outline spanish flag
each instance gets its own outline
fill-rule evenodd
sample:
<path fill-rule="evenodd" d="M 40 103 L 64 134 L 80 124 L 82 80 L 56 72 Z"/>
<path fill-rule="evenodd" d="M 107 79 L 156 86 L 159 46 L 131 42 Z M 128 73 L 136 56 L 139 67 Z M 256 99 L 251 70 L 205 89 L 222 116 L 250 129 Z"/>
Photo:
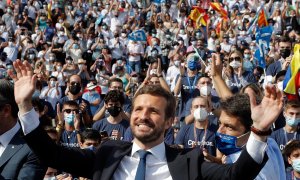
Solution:
<path fill-rule="evenodd" d="M 296 99 L 293 96 L 299 97 L 298 91 L 300 87 L 300 71 L 299 73 L 300 67 L 300 44 L 296 44 L 294 47 L 294 54 L 291 61 L 290 65 L 286 73 L 285 78 L 283 84 L 284 88 L 284 92 L 288 94 L 289 95 L 288 98 L 291 99 Z"/>
<path fill-rule="evenodd" d="M 258 16 L 258 18 L 257 22 L 259 27 L 268 26 L 267 16 L 265 12 L 264 8 L 262 8 Z"/>
<path fill-rule="evenodd" d="M 222 7 L 220 3 L 216 2 L 212 2 L 214 3 L 210 3 L 210 5 L 212 8 L 214 10 L 220 14 L 221 14 L 221 15 L 224 19 L 228 19 L 228 12 Z"/>
<path fill-rule="evenodd" d="M 205 10 L 199 7 L 195 6 L 193 6 L 193 9 L 188 17 L 190 19 L 194 21 L 197 28 L 198 28 L 203 25 L 204 26 L 208 25 L 207 24 L 207 20 L 208 22 L 209 17 Z"/>

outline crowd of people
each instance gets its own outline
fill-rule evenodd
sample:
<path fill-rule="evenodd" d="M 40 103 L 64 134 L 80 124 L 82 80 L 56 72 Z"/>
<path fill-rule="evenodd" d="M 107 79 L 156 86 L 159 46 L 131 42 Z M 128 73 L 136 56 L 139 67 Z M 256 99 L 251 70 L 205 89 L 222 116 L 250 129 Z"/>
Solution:
<path fill-rule="evenodd" d="M 0 116 L 8 120 L 0 124 L 0 179 L 63 179 L 122 179 L 126 177 L 134 180 L 136 172 L 141 171 L 137 156 L 133 151 L 139 149 L 150 150 L 147 161 L 146 179 L 188 179 L 194 177 L 221 179 L 226 178 L 289 180 L 300 179 L 300 92 L 298 88 L 292 97 L 284 92 L 293 61 L 300 61 L 300 0 L 294 0 L 245 0 L 241 1 L 233 0 L 216 1 L 202 0 L 185 1 L 163 0 L 96 0 L 92 1 L 78 0 L 71 1 L 61 0 L 1 0 L 0 7 Z M 183 151 L 187 149 L 196 149 L 201 156 L 201 165 L 196 176 L 192 169 L 175 173 L 170 164 L 173 155 L 176 162 L 180 162 L 180 158 L 169 147 Z M 257 39 L 257 19 L 264 9 L 265 26 L 273 28 L 271 38 L 264 52 L 265 67 L 261 66 L 257 58 L 257 52 L 261 47 Z M 15 142 L 25 143 L 23 153 L 15 158 L 27 157 L 33 163 L 18 169 L 12 165 L 2 168 L 11 156 L 9 149 L 15 149 Z M 118 148 L 128 148 L 127 142 L 133 142 L 131 155 L 128 159 L 131 149 L 115 164 L 107 157 L 99 157 L 98 153 L 118 152 Z M 239 173 L 222 176 L 221 169 L 217 172 L 217 164 L 233 164 L 236 171 L 243 172 L 245 177 Z M 192 10 L 199 8 L 199 18 L 206 23 L 200 23 L 192 18 Z M 168 145 L 162 149 L 167 153 L 163 156 L 157 152 L 162 142 Z M 154 165 L 157 159 L 166 162 L 160 170 Z M 48 149 L 57 154 L 46 157 L 42 152 Z M 266 152 L 264 157 L 253 156 L 253 152 Z M 104 171 L 108 165 L 114 169 L 112 175 Z M 243 168 L 253 168 L 253 172 L 244 172 Z M 81 163 L 67 163 L 73 158 Z M 52 141 L 46 138 L 41 131 L 45 131 Z M 257 143 L 257 135 L 265 138 Z M 247 158 L 248 166 L 240 163 Z M 20 136 L 22 128 L 26 142 Z M 263 117 L 268 120 L 266 124 L 261 123 Z M 61 152 L 54 144 L 64 148 Z M 32 90 L 29 78 L 35 85 Z M 129 169 L 120 170 L 127 164 Z M 202 161 L 216 164 L 211 166 Z M 220 5 L 219 10 L 212 3 Z M 77 149 L 87 149 L 83 153 Z M 11 92 L 14 85 L 15 95 Z M 17 115 L 21 122 L 17 123 Z M 160 117 L 166 121 L 160 122 Z M 250 162 L 248 156 L 254 159 Z"/>

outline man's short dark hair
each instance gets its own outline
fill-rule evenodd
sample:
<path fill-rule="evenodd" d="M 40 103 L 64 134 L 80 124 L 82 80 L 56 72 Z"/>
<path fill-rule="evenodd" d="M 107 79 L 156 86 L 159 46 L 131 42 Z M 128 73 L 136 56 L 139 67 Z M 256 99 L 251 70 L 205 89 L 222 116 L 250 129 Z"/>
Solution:
<path fill-rule="evenodd" d="M 123 105 L 125 100 L 124 99 L 123 93 L 117 90 L 112 90 L 110 91 L 106 94 L 104 98 L 104 102 L 107 104 L 109 101 L 116 102 L 120 102 L 121 105 Z"/>
<path fill-rule="evenodd" d="M 283 153 L 286 157 L 287 159 L 292 153 L 292 152 L 298 149 L 300 149 L 300 141 L 298 140 L 293 140 L 287 143 L 283 152 Z"/>
<path fill-rule="evenodd" d="M 243 125 L 245 127 L 246 131 L 250 131 L 250 128 L 253 122 L 251 118 L 251 114 L 250 101 L 249 96 L 246 94 L 237 94 L 222 101 L 221 102 L 221 110 L 223 111 L 230 116 L 237 117 Z"/>
<path fill-rule="evenodd" d="M 108 87 L 110 87 L 113 82 L 118 82 L 122 84 L 123 87 L 123 83 L 121 79 L 117 78 L 113 78 L 111 79 L 110 79 L 108 83 Z"/>
<path fill-rule="evenodd" d="M 174 96 L 169 92 L 164 89 L 160 86 L 152 85 L 147 85 L 143 87 L 137 92 L 136 93 L 132 102 L 134 108 L 134 104 L 136 99 L 139 95 L 148 94 L 152 95 L 153 96 L 158 96 L 163 98 L 167 101 L 167 105 L 165 111 L 165 116 L 166 120 L 170 118 L 174 118 L 175 116 L 175 109 L 176 101 Z"/>
<path fill-rule="evenodd" d="M 0 108 L 1 110 L 4 105 L 9 104 L 11 107 L 11 113 L 12 117 L 17 118 L 18 116 L 18 112 L 19 110 L 17 105 L 15 101 L 14 90 L 14 85 L 9 81 L 5 79 L 0 79 Z"/>
<path fill-rule="evenodd" d="M 80 140 L 82 144 L 83 143 L 87 140 L 89 139 L 92 140 L 96 141 L 100 143 L 101 141 L 101 137 L 100 133 L 96 130 L 89 128 L 85 129 L 84 131 L 80 132 L 80 138 L 81 136 Z"/>
<path fill-rule="evenodd" d="M 66 106 L 66 105 L 75 107 L 79 109 L 79 106 L 77 102 L 72 100 L 68 100 L 70 101 L 66 101 L 63 103 L 63 107 Z"/>
<path fill-rule="evenodd" d="M 284 111 L 285 111 L 289 108 L 300 108 L 300 101 L 298 100 L 290 100 L 288 101 L 287 101 L 284 107 Z"/>

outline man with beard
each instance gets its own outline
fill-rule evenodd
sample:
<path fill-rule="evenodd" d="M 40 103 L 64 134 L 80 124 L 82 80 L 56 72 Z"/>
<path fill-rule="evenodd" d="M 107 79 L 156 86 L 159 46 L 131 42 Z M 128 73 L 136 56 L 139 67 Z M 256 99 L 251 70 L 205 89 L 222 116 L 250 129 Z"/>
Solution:
<path fill-rule="evenodd" d="M 71 75 L 68 80 L 67 85 L 68 91 L 67 95 L 61 98 L 58 102 L 60 108 L 62 108 L 62 106 L 64 103 L 64 102 L 72 100 L 73 101 L 77 102 L 80 108 L 80 115 L 82 116 L 83 124 L 88 127 L 92 124 L 92 117 L 91 119 L 92 114 L 90 108 L 90 103 L 86 100 L 82 98 L 81 89 L 82 89 L 81 84 L 81 79 L 79 75 Z M 58 124 L 61 126 L 63 126 L 63 124 Z M 57 106 L 56 108 L 56 113 L 57 111 Z"/>
<path fill-rule="evenodd" d="M 231 165 L 220 165 L 204 161 L 203 154 L 196 149 L 190 149 L 182 150 L 174 149 L 164 144 L 164 133 L 172 124 L 175 114 L 175 99 L 171 93 L 158 86 L 145 86 L 137 92 L 133 101 L 133 108 L 131 116 L 130 123 L 134 136 L 133 143 L 118 141 L 107 141 L 102 144 L 95 154 L 88 150 L 72 149 L 67 149 L 56 145 L 39 126 L 38 116 L 32 107 L 31 102 L 31 97 L 34 91 L 36 79 L 31 69 L 30 64 L 26 61 L 23 63 L 18 60 L 14 64 L 17 73 L 16 75 L 10 70 L 9 74 L 14 81 L 15 88 L 23 89 L 23 92 L 15 91 L 15 99 L 19 108 L 19 117 L 26 140 L 32 150 L 38 154 L 40 160 L 55 168 L 59 168 L 66 172 L 73 173 L 80 176 L 96 179 L 146 179 L 177 179 L 254 179 L 264 165 L 268 158 L 265 154 L 266 140 L 272 124 L 276 119 L 283 105 L 281 93 L 273 87 L 267 85 L 265 95 L 261 104 L 256 104 L 255 97 L 251 97 L 251 116 L 253 120 L 253 128 L 245 149 L 236 163 Z"/>
<path fill-rule="evenodd" d="M 105 108 L 106 108 L 110 115 L 106 118 L 101 119 L 101 120 L 94 123 L 93 125 L 93 129 L 97 130 L 100 132 L 106 131 L 109 136 L 112 139 L 118 140 L 122 140 L 124 136 L 126 130 L 129 126 L 129 121 L 123 118 L 122 117 L 122 107 L 124 103 L 124 98 L 123 93 L 117 90 L 110 90 L 106 95 L 104 99 L 105 104 Z"/>
<path fill-rule="evenodd" d="M 287 70 L 291 61 L 291 50 L 292 46 L 290 41 L 287 38 L 283 37 L 282 37 L 279 42 L 279 47 L 280 57 L 281 58 L 269 65 L 266 71 L 266 83 L 270 82 L 275 75 L 282 70 Z"/>

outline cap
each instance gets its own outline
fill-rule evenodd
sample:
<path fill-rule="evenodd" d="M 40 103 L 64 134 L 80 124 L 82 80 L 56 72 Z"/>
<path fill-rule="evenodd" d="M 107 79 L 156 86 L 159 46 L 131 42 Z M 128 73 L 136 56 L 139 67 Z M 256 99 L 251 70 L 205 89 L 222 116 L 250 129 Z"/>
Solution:
<path fill-rule="evenodd" d="M 96 85 L 92 82 L 91 82 L 87 84 L 87 88 L 88 90 L 92 90 L 98 86 Z"/>

